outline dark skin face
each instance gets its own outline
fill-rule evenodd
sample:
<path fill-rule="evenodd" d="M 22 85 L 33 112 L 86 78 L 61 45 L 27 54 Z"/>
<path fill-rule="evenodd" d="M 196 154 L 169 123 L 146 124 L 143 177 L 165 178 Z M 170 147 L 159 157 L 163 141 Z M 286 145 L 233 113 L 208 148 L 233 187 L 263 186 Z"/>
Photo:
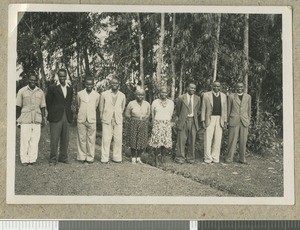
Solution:
<path fill-rule="evenodd" d="M 218 82 L 214 82 L 212 88 L 215 93 L 216 93 L 220 92 L 221 86 L 222 85 Z"/>
<path fill-rule="evenodd" d="M 59 81 L 62 86 L 65 86 L 66 84 L 66 73 L 63 71 L 59 71 L 58 74 Z"/>
<path fill-rule="evenodd" d="M 36 86 L 37 82 L 37 78 L 34 76 L 30 76 L 28 82 L 28 84 L 31 90 L 32 89 L 33 90 Z"/>
<path fill-rule="evenodd" d="M 119 81 L 116 79 L 112 79 L 110 83 L 112 91 L 116 92 L 118 90 L 119 86 Z"/>
<path fill-rule="evenodd" d="M 94 85 L 94 81 L 92 80 L 88 80 L 85 82 L 86 90 L 89 94 L 90 93 L 92 92 Z"/>
<path fill-rule="evenodd" d="M 142 102 L 144 98 L 144 93 L 138 92 L 136 94 L 136 98 L 137 102 Z"/>
<path fill-rule="evenodd" d="M 192 83 L 191 82 L 188 86 L 187 91 L 189 95 L 193 95 L 195 93 L 196 89 L 196 85 Z"/>
<path fill-rule="evenodd" d="M 160 93 L 160 98 L 161 100 L 165 100 L 167 97 L 167 90 L 166 89 L 162 89 Z"/>
<path fill-rule="evenodd" d="M 244 91 L 244 85 L 242 83 L 238 83 L 236 86 L 236 89 L 237 93 L 242 94 Z"/>

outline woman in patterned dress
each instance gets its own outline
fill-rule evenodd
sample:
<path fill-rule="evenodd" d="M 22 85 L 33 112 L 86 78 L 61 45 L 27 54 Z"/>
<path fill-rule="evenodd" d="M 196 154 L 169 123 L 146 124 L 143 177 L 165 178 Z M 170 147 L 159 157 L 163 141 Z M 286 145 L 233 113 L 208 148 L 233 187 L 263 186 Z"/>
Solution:
<path fill-rule="evenodd" d="M 160 91 L 160 98 L 153 101 L 151 108 L 152 118 L 153 123 L 152 132 L 150 140 L 149 145 L 155 149 L 155 162 L 156 168 L 158 165 L 158 155 L 161 155 L 161 162 L 164 163 L 165 149 L 172 149 L 172 130 L 171 121 L 174 109 L 174 102 L 167 98 L 168 93 L 166 87 L 162 87 Z"/>
<path fill-rule="evenodd" d="M 138 163 L 143 164 L 141 160 L 141 155 L 144 150 L 148 144 L 148 122 L 150 115 L 150 104 L 144 100 L 145 91 L 142 89 L 136 89 L 136 99 L 130 102 L 129 103 L 125 111 L 125 117 L 129 119 L 129 123 L 127 131 L 127 144 L 131 149 L 132 163 Z"/>

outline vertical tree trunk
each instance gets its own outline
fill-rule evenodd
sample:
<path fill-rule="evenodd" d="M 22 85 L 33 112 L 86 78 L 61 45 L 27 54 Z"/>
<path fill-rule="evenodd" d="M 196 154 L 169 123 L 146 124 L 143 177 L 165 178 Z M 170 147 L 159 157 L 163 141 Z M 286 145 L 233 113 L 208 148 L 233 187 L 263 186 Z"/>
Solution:
<path fill-rule="evenodd" d="M 184 62 L 182 62 L 181 65 L 180 73 L 179 82 L 179 95 L 182 95 L 183 91 L 183 80 L 184 66 Z"/>
<path fill-rule="evenodd" d="M 80 91 L 82 87 L 82 86 L 81 82 L 82 83 L 80 71 L 81 60 L 80 56 L 81 48 L 80 40 L 81 38 L 81 14 L 79 14 L 78 21 L 77 42 L 77 69 L 76 67 L 77 71 L 77 90 Z"/>
<path fill-rule="evenodd" d="M 175 60 L 175 45 L 176 21 L 176 15 L 177 14 L 173 13 L 173 18 L 172 16 L 173 22 L 172 26 L 173 30 L 172 32 L 171 47 L 171 58 L 172 76 L 171 94 L 171 99 L 174 100 L 175 98 L 176 81 L 176 77 Z"/>
<path fill-rule="evenodd" d="M 244 75 L 243 79 L 244 85 L 244 92 L 247 93 L 248 91 L 248 81 L 249 63 L 249 14 L 245 14 L 244 19 L 244 47 L 243 51 L 244 55 L 244 72 L 243 70 Z"/>
<path fill-rule="evenodd" d="M 214 46 L 213 55 L 212 65 L 213 71 L 213 75 L 212 82 L 216 81 L 217 77 L 217 65 L 218 61 L 219 45 L 220 30 L 221 18 L 221 14 L 217 14 L 217 20 L 216 37 Z"/>
<path fill-rule="evenodd" d="M 160 31 L 159 46 L 158 51 L 157 66 L 156 70 L 157 74 L 157 85 L 160 85 L 161 83 L 161 79 L 162 65 L 163 51 L 165 28 L 164 24 L 165 18 L 165 13 L 161 13 L 161 26 Z"/>
<path fill-rule="evenodd" d="M 141 14 L 137 13 L 137 17 L 138 35 L 139 43 L 140 59 L 140 76 L 141 86 L 144 90 L 145 81 L 144 83 L 144 57 L 143 50 L 142 33 L 140 17 L 140 15 Z"/>
<path fill-rule="evenodd" d="M 84 45 L 83 50 L 83 55 L 85 66 L 85 70 L 86 76 L 91 76 L 89 61 L 88 56 L 87 49 L 86 45 Z"/>

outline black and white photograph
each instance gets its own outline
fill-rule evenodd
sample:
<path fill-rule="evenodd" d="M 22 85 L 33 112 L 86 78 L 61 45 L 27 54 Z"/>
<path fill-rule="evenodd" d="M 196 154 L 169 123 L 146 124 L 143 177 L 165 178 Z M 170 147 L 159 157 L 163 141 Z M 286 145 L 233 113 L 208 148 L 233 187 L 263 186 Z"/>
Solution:
<path fill-rule="evenodd" d="M 292 12 L 289 7 L 205 6 L 178 6 L 19 4 L 12 4 L 9 11 L 9 58 L 8 66 L 7 203 L 26 204 L 222 204 L 289 205 L 294 204 L 293 85 L 292 58 Z"/>

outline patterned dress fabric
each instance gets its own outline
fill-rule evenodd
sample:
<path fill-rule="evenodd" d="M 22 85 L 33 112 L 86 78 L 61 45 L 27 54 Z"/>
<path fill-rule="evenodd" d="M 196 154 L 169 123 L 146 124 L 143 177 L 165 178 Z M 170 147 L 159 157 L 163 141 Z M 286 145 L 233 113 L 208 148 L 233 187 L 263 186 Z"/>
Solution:
<path fill-rule="evenodd" d="M 156 148 L 162 147 L 162 146 L 166 148 L 172 148 L 172 132 L 171 119 L 173 114 L 174 108 L 174 102 L 168 99 L 165 101 L 160 100 L 162 99 L 156 99 L 152 104 L 152 110 L 153 124 L 151 136 L 149 143 L 150 146 Z"/>

